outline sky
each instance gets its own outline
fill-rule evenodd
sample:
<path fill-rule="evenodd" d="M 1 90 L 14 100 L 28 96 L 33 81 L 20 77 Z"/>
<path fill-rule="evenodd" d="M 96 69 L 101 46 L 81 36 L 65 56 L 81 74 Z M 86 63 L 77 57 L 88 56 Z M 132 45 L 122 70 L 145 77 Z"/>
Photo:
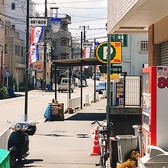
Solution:
<path fill-rule="evenodd" d="M 65 14 L 69 15 L 71 18 L 71 23 L 68 27 L 68 29 L 71 33 L 73 39 L 80 40 L 81 32 L 82 31 L 84 30 L 83 26 L 85 26 L 86 40 L 93 41 L 96 39 L 96 41 L 103 42 L 101 41 L 106 41 L 106 38 L 102 38 L 107 36 L 106 26 L 107 20 L 107 0 L 47 0 L 47 2 L 48 12 L 50 7 L 58 7 L 58 15 L 59 17 L 63 16 L 63 18 Z M 32 0 L 36 3 L 35 7 L 36 11 L 38 11 L 40 15 L 40 16 L 44 16 L 44 8 L 45 10 L 44 0 Z"/>

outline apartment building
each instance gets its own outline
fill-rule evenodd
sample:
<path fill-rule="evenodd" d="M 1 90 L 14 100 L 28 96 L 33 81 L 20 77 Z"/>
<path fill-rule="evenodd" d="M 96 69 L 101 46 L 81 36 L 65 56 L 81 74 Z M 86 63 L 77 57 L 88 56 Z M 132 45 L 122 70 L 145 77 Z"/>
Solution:
<path fill-rule="evenodd" d="M 108 14 L 107 18 L 108 24 L 108 34 L 112 34 L 137 33 L 135 34 L 144 33 L 148 33 L 149 49 L 149 55 L 148 60 L 149 66 L 156 65 L 168 65 L 168 34 L 167 30 L 168 24 L 168 10 L 167 12 L 168 1 L 162 0 L 158 2 L 158 0 L 131 0 L 127 1 L 123 0 L 108 0 Z"/>
<path fill-rule="evenodd" d="M 0 84 L 3 84 L 3 75 L 5 71 L 3 68 L 4 66 L 5 57 L 4 56 L 4 52 L 5 36 L 5 18 L 3 14 L 5 13 L 4 2 L 4 0 L 0 0 Z"/>
<path fill-rule="evenodd" d="M 16 79 L 17 85 L 18 87 L 20 83 L 24 82 L 25 67 L 25 51 L 24 42 L 23 40 L 19 38 L 19 33 L 14 30 L 10 21 L 6 21 L 5 23 L 6 27 L 5 34 L 5 42 L 4 55 L 5 59 L 4 64 L 4 71 L 9 70 L 10 74 Z"/>
<path fill-rule="evenodd" d="M 112 40 L 110 41 L 118 41 L 122 42 L 122 63 L 120 64 L 114 64 L 117 66 L 122 66 L 122 72 L 123 72 L 128 75 L 142 75 L 142 69 L 144 65 L 144 64 L 148 64 L 148 35 L 146 34 L 114 34 L 111 36 Z"/>
<path fill-rule="evenodd" d="M 19 32 L 19 38 L 23 39 L 25 42 L 26 38 L 26 24 L 27 8 L 27 1 L 23 0 L 6 0 L 4 1 L 5 9 L 6 20 L 10 20 L 11 23 L 13 28 L 18 32 Z M 29 2 L 29 16 L 32 17 L 36 15 L 38 13 L 35 10 L 35 3 L 31 0 Z"/>
<path fill-rule="evenodd" d="M 71 58 L 70 57 L 71 51 L 71 34 L 68 30 L 68 24 L 71 24 L 71 17 L 68 15 L 62 16 L 61 14 L 61 26 L 59 31 L 58 32 L 54 32 L 50 23 L 51 16 L 48 17 L 48 26 L 45 28 L 48 30 L 46 35 L 47 45 L 47 55 L 46 74 L 46 82 L 47 84 L 51 83 L 51 80 L 54 81 L 54 71 L 55 71 L 52 67 L 51 69 L 52 61 L 52 60 L 67 59 Z M 43 46 L 44 42 L 43 40 L 40 44 L 41 48 L 40 53 L 40 60 L 38 61 L 34 64 L 34 68 L 32 70 L 32 74 L 31 76 L 32 80 L 30 81 L 33 81 L 34 75 L 36 78 L 40 78 L 43 79 L 44 59 L 44 53 Z M 64 73 L 65 69 L 61 67 L 58 67 L 63 70 L 62 71 L 61 73 Z"/>

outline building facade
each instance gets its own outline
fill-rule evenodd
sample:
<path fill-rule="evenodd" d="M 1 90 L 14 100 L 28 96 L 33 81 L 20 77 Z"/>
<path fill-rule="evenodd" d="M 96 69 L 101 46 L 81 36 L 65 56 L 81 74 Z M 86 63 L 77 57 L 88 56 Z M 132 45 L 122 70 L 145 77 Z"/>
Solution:
<path fill-rule="evenodd" d="M 31 81 L 33 81 L 33 78 L 36 77 L 36 79 L 43 79 L 44 73 L 44 49 L 43 44 L 44 46 L 44 40 L 47 40 L 47 53 L 46 59 L 47 57 L 46 66 L 46 84 L 48 84 L 52 83 L 55 79 L 54 71 L 55 71 L 53 67 L 52 69 L 52 62 L 53 60 L 64 59 L 69 59 L 71 54 L 71 34 L 68 30 L 68 24 L 71 24 L 71 17 L 67 15 L 64 16 L 66 17 L 60 17 L 61 19 L 61 26 L 59 31 L 58 32 L 54 32 L 50 23 L 51 16 L 49 17 L 48 18 L 48 25 L 45 29 L 47 30 L 46 37 L 47 38 L 43 38 L 42 42 L 40 44 L 40 60 L 35 63 L 33 68 L 32 70 Z M 58 68 L 62 69 L 61 73 L 64 73 L 65 69 L 65 68 L 60 67 Z"/>
<path fill-rule="evenodd" d="M 4 71 L 9 70 L 10 74 L 16 79 L 17 88 L 19 85 L 19 84 L 24 82 L 25 67 L 25 57 L 24 42 L 23 40 L 19 38 L 19 33 L 14 30 L 10 22 L 8 21 L 6 21 L 5 24 L 7 28 L 6 27 L 5 34 L 5 42 L 4 55 L 5 59 L 4 66 L 5 64 Z"/>
<path fill-rule="evenodd" d="M 108 0 L 108 14 L 107 18 L 108 24 L 108 34 L 125 33 L 148 33 L 149 53 L 148 51 L 149 55 L 148 60 L 149 66 L 156 65 L 168 65 L 168 35 L 167 31 L 168 21 L 168 10 L 167 12 L 168 1 L 164 1 L 164 0 L 159 1 L 159 5 L 157 0 L 132 0 L 128 1 L 122 0 Z"/>
<path fill-rule="evenodd" d="M 3 75 L 5 72 L 4 67 L 3 69 L 5 60 L 4 54 L 5 40 L 5 18 L 3 14 L 5 13 L 5 9 L 4 0 L 0 0 L 0 10 L 2 14 L 0 16 L 0 84 L 3 84 Z"/>
<path fill-rule="evenodd" d="M 111 36 L 112 38 L 111 42 L 112 41 L 121 41 L 122 43 L 122 63 L 120 64 L 114 64 L 117 66 L 122 66 L 122 72 L 126 73 L 128 75 L 142 75 L 142 69 L 144 65 L 144 64 L 148 64 L 148 34 L 114 34 Z"/>
<path fill-rule="evenodd" d="M 26 38 L 26 24 L 27 8 L 27 1 L 23 0 L 5 0 L 4 2 L 5 6 L 5 10 L 6 20 L 10 20 L 12 26 L 19 34 L 19 38 L 24 40 L 25 42 Z M 31 17 L 35 16 L 37 12 L 35 10 L 35 3 L 31 0 L 29 2 L 29 16 Z"/>

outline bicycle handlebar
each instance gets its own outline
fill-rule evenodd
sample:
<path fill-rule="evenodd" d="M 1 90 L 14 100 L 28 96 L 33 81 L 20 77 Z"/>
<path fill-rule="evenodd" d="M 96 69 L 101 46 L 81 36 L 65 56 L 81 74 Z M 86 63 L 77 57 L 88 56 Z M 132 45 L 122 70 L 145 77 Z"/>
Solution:
<path fill-rule="evenodd" d="M 100 127 L 110 127 L 114 125 L 113 122 L 110 122 L 109 125 L 105 126 L 107 125 L 102 125 L 98 122 L 100 121 L 95 121 L 90 124 L 93 125 L 97 123 Z"/>

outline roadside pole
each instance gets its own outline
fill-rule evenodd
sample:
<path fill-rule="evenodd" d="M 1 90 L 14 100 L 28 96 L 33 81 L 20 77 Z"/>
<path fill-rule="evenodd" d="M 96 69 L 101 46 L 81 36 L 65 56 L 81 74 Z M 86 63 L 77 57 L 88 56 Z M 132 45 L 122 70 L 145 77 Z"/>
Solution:
<path fill-rule="evenodd" d="M 94 81 L 94 103 L 96 103 L 96 65 L 94 65 L 94 77 L 93 75 Z M 94 55 L 96 58 L 96 44 L 95 46 L 96 42 L 96 39 L 94 39 Z"/>
<path fill-rule="evenodd" d="M 110 112 L 111 96 L 111 89 L 109 88 L 111 88 L 110 84 L 111 85 L 110 79 L 111 71 L 111 51 L 110 53 L 111 49 L 111 36 L 112 35 L 108 34 L 108 44 L 107 59 L 107 99 L 106 114 L 107 124 L 109 127 L 110 121 Z M 108 128 L 107 132 L 108 130 L 107 137 L 109 141 L 110 135 L 110 129 L 108 126 Z"/>
<path fill-rule="evenodd" d="M 25 72 L 26 70 L 25 75 L 25 102 L 24 121 L 27 121 L 28 117 L 28 113 L 27 115 L 28 111 L 28 70 L 29 64 L 28 66 L 29 52 L 29 0 L 27 0 L 27 10 L 26 25 L 26 67 Z"/>

